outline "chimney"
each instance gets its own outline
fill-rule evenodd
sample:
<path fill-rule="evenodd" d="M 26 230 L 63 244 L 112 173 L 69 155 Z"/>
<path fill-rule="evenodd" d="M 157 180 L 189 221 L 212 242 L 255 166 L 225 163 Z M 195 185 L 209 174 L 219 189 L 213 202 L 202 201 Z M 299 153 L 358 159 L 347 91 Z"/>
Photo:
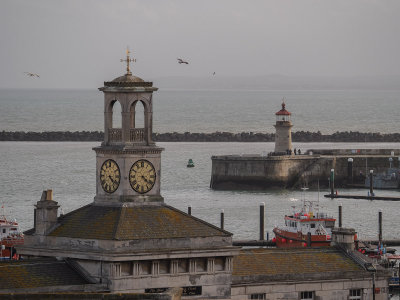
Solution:
<path fill-rule="evenodd" d="M 34 228 L 35 226 L 35 234 L 42 235 L 46 235 L 49 231 L 49 230 L 55 226 L 57 222 L 58 210 L 59 206 L 57 202 L 53 200 L 53 190 L 45 190 L 42 194 L 41 200 L 36 203 L 35 208 L 35 223 Z"/>
<path fill-rule="evenodd" d="M 339 246 L 348 250 L 353 250 L 355 249 L 355 245 L 354 240 L 356 233 L 354 229 L 350 228 L 344 228 L 340 227 L 342 228 L 334 228 L 332 231 L 332 235 L 331 246 Z"/>

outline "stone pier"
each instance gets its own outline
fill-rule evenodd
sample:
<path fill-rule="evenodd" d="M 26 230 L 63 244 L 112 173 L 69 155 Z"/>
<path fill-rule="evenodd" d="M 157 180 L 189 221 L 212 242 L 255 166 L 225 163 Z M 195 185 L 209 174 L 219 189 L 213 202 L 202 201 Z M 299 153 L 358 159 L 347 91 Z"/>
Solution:
<path fill-rule="evenodd" d="M 384 172 L 389 166 L 389 158 L 393 157 L 394 167 L 398 167 L 400 150 L 380 149 L 348 149 L 326 150 L 309 150 L 301 155 L 282 155 L 276 156 L 271 153 L 265 156 L 261 155 L 234 155 L 212 156 L 212 170 L 210 187 L 219 190 L 260 190 L 272 188 L 294 188 L 302 186 L 316 188 L 319 182 L 320 188 L 328 187 L 330 183 L 330 170 L 335 169 L 334 187 L 364 187 L 365 176 L 371 169 L 376 173 Z M 349 158 L 352 158 L 352 166 L 349 170 Z"/>

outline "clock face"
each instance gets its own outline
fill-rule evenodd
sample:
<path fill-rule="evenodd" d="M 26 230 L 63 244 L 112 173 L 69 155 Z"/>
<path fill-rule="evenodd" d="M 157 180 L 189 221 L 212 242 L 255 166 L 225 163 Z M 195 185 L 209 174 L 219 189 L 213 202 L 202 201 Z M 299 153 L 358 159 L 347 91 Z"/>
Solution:
<path fill-rule="evenodd" d="M 120 170 L 117 164 L 114 160 L 108 159 L 102 165 L 100 171 L 100 179 L 101 185 L 104 191 L 108 193 L 112 193 L 116 191 L 120 183 Z"/>
<path fill-rule="evenodd" d="M 152 189 L 155 183 L 156 177 L 156 172 L 154 167 L 149 161 L 145 160 L 137 160 L 132 166 L 129 173 L 129 181 L 132 188 L 137 192 L 142 194 L 146 193 Z"/>

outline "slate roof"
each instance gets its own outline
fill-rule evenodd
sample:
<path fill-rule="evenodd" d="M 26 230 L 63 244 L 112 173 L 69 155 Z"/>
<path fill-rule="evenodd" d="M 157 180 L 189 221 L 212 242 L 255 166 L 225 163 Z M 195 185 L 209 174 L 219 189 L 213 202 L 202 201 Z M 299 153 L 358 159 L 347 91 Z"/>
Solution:
<path fill-rule="evenodd" d="M 285 249 L 273 248 L 251 249 L 241 250 L 240 254 L 233 259 L 233 276 L 237 277 L 235 281 L 240 282 L 239 278 L 249 276 L 249 277 L 262 276 L 271 280 L 275 278 L 278 280 L 287 279 L 312 277 L 314 275 L 318 275 L 318 277 L 336 274 L 342 274 L 360 272 L 364 272 L 363 268 L 347 256 L 340 250 L 333 247 L 325 248 L 299 248 Z"/>
<path fill-rule="evenodd" d="M 165 205 L 149 205 L 129 207 L 123 207 L 101 206 L 90 204 L 58 218 L 59 225 L 48 235 L 51 236 L 88 239 L 113 240 L 163 239 L 166 238 L 188 238 L 218 236 L 231 236 L 232 234 L 206 222 L 189 215 L 172 207 Z M 24 234 L 33 234 L 29 231 Z"/>
<path fill-rule="evenodd" d="M 89 283 L 75 271 L 64 261 L 58 261 L 54 259 L 39 259 L 37 260 L 3 261 L 0 261 L 0 290 L 9 289 L 15 289 L 32 288 L 52 286 L 75 285 L 84 285 Z"/>

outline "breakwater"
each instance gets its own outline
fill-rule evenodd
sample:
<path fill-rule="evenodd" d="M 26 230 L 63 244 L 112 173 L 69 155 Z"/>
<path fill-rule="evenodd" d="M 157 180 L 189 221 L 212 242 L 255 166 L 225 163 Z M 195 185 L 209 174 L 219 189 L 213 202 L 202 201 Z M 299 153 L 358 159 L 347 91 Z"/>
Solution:
<path fill-rule="evenodd" d="M 275 138 L 275 133 L 259 133 L 249 132 L 233 133 L 227 132 L 197 133 L 185 132 L 183 133 L 174 132 L 170 133 L 153 133 L 153 140 L 161 142 L 273 142 Z M 400 142 L 400 133 L 367 133 L 347 131 L 345 132 L 336 132 L 332 134 L 323 134 L 320 132 L 299 131 L 291 133 L 293 142 Z M 100 131 L 77 131 L 73 132 L 67 131 L 26 132 L 22 131 L 13 132 L 7 131 L 0 131 L 0 141 L 102 141 L 104 134 Z"/>
<path fill-rule="evenodd" d="M 314 187 L 320 186 L 325 188 L 330 186 L 330 171 L 334 168 L 334 187 L 364 186 L 366 172 L 373 169 L 375 173 L 382 173 L 387 169 L 389 160 L 400 156 L 400 149 L 332 149 L 324 150 L 312 149 L 307 151 L 302 155 L 272 155 L 272 153 L 264 155 L 230 155 L 212 156 L 212 170 L 210 187 L 219 190 L 260 190 L 272 188 L 295 188 L 303 186 Z M 353 159 L 350 165 L 349 158 Z"/>

